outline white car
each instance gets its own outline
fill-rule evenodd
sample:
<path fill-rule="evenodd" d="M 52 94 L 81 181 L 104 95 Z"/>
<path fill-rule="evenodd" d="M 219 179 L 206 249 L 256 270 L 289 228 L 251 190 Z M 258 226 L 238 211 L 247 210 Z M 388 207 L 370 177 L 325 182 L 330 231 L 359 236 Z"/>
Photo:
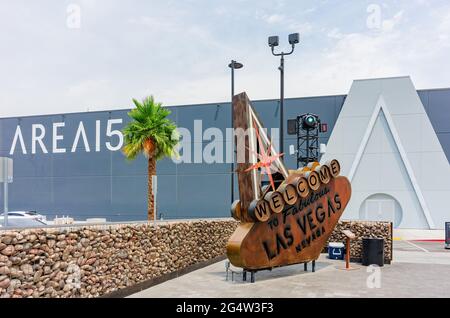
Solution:
<path fill-rule="evenodd" d="M 15 216 L 10 216 L 12 217 L 8 217 L 8 227 L 19 228 L 26 228 L 41 227 L 47 225 L 47 224 L 37 219 L 34 219 L 25 217 Z M 0 215 L 0 228 L 4 227 L 4 217 Z"/>
<path fill-rule="evenodd" d="M 9 211 L 8 214 L 8 221 L 14 221 L 15 224 L 17 222 L 22 223 L 28 223 L 24 222 L 20 222 L 20 220 L 33 220 L 38 222 L 39 223 L 33 222 L 28 222 L 29 223 L 40 224 L 47 224 L 46 216 L 39 214 L 35 211 Z M 1 214 L 0 215 L 0 220 L 1 220 L 0 224 L 4 224 L 4 213 L 3 213 Z M 11 222 L 7 222 L 11 224 L 13 223 Z"/>

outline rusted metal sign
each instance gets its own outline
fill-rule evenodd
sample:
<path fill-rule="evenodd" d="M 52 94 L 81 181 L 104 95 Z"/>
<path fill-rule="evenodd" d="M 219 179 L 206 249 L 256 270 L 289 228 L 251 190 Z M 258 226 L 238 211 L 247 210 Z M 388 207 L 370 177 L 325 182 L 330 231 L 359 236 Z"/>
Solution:
<path fill-rule="evenodd" d="M 312 261 L 318 258 L 350 199 L 351 187 L 347 178 L 340 176 L 340 163 L 335 159 L 323 165 L 313 163 L 301 169 L 288 172 L 274 150 L 269 139 L 256 115 L 245 93 L 233 97 L 234 117 L 235 128 L 253 129 L 238 140 L 239 135 L 236 139 L 236 148 L 239 152 L 239 142 L 247 147 L 249 151 L 243 162 L 238 161 L 238 173 L 240 200 L 233 203 L 231 211 L 234 218 L 242 222 L 227 243 L 227 255 L 233 265 L 249 270 L 256 270 Z M 266 167 L 269 163 L 282 179 L 276 188 L 272 179 L 269 186 L 262 188 L 260 176 L 257 169 L 251 170 L 252 166 L 256 168 Z M 266 148 L 271 149 L 271 155 L 256 156 L 252 158 L 251 153 Z M 273 162 L 257 162 L 257 158 L 272 158 Z"/>

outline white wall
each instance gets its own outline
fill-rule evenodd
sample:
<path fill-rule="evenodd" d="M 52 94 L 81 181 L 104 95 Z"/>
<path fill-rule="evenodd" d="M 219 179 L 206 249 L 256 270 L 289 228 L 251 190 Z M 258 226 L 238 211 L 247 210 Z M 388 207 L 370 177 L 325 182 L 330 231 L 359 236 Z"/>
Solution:
<path fill-rule="evenodd" d="M 322 162 L 335 158 L 341 161 L 343 174 L 351 178 L 353 191 L 352 197 L 343 217 L 347 219 L 359 219 L 360 208 L 366 198 L 377 193 L 390 195 L 396 199 L 401 207 L 403 216 L 398 228 L 442 228 L 450 213 L 447 209 L 445 200 L 450 197 L 450 167 L 444 153 L 423 106 L 409 77 L 361 80 L 354 82 L 327 145 L 327 153 L 323 156 Z"/>

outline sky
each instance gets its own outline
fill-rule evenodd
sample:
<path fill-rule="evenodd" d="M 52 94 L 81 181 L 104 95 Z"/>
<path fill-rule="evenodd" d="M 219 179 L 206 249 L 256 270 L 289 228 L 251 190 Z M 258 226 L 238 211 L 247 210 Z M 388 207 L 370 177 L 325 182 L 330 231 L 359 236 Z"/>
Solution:
<path fill-rule="evenodd" d="M 272 56 L 266 40 L 269 35 L 280 35 L 280 45 L 276 51 L 289 50 L 287 35 L 299 31 L 301 39 L 293 54 L 286 57 L 285 76 L 285 97 L 347 94 L 354 79 L 410 75 L 418 89 L 450 87 L 450 3 L 446 0 L 395 0 L 389 1 L 333 0 L 254 0 L 167 0 L 71 0 L 0 0 L 0 117 L 5 117 L 130 108 L 132 97 L 140 99 L 151 94 L 165 105 L 179 105 L 222 102 L 230 100 L 230 71 L 227 66 L 231 59 L 244 63 L 244 68 L 236 72 L 236 92 L 246 91 L 251 100 L 279 98 L 279 58 Z"/>

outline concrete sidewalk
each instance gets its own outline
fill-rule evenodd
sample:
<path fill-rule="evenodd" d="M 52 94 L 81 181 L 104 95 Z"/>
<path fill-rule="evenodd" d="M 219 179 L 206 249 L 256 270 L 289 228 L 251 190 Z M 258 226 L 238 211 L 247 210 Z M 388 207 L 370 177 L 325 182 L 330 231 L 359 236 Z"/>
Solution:
<path fill-rule="evenodd" d="M 425 251 L 411 245 L 403 245 L 396 242 L 394 250 L 394 262 L 381 268 L 379 273 L 358 264 L 351 264 L 355 269 L 351 271 L 342 270 L 345 262 L 330 260 L 323 253 L 316 264 L 316 272 L 304 272 L 303 265 L 296 265 L 275 269 L 271 271 L 264 271 L 256 273 L 256 283 L 243 282 L 240 276 L 235 274 L 235 281 L 225 280 L 225 266 L 223 261 L 145 290 L 129 297 L 211 297 L 215 298 L 228 297 L 284 297 L 288 298 L 297 297 L 450 297 L 450 252 L 443 249 L 433 252 Z"/>
<path fill-rule="evenodd" d="M 444 229 L 440 230 L 431 230 L 409 229 L 394 229 L 393 232 L 394 239 L 399 240 L 445 240 L 445 231 Z"/>

